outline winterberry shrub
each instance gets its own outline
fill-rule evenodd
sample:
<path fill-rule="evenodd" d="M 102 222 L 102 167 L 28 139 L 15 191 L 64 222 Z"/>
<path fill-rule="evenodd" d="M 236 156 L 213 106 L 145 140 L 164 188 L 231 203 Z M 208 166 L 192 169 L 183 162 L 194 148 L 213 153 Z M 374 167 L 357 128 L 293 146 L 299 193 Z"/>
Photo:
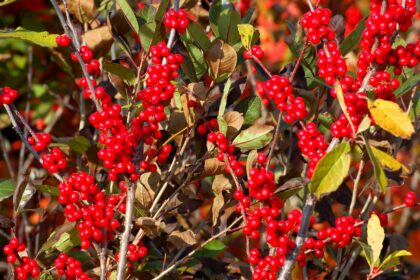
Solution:
<path fill-rule="evenodd" d="M 415 277 L 418 227 L 419 145 L 418 136 L 419 98 L 418 94 L 420 45 L 415 27 L 419 21 L 414 0 L 310 1 L 107 1 L 39 1 L 1 1 L 0 21 L 5 28 L 0 33 L 0 64 L 1 146 L 0 221 L 5 279 L 254 279 L 384 279 L 393 275 Z"/>

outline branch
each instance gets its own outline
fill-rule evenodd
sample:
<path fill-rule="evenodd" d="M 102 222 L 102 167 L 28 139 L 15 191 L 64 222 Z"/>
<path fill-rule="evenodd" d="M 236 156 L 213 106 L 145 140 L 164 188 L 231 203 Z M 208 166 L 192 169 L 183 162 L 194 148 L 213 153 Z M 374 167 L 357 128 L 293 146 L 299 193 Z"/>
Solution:
<path fill-rule="evenodd" d="M 279 275 L 278 280 L 284 280 L 288 279 L 291 272 L 294 264 L 297 257 L 300 252 L 306 238 L 307 232 L 309 227 L 310 219 L 312 213 L 315 205 L 315 198 L 312 194 L 308 194 L 303 210 L 299 231 L 296 240 L 296 246 L 292 253 L 288 256 L 284 265 Z"/>
<path fill-rule="evenodd" d="M 127 258 L 127 250 L 131 229 L 132 225 L 133 211 L 134 205 L 135 187 L 135 183 L 129 181 L 127 192 L 127 199 L 126 203 L 127 207 L 125 214 L 125 218 L 124 225 L 125 229 L 121 237 L 118 266 L 117 273 L 117 280 L 125 280 L 125 269 Z"/>
<path fill-rule="evenodd" d="M 158 280 L 162 278 L 174 269 L 179 265 L 192 256 L 199 250 L 206 246 L 207 244 L 216 239 L 227 232 L 235 225 L 240 221 L 241 221 L 243 217 L 241 216 L 240 216 L 225 229 L 207 240 L 201 244 L 195 249 L 193 250 L 187 255 L 181 259 L 177 261 L 172 265 L 165 270 L 160 273 L 159 275 L 152 279 L 153 280 Z"/>

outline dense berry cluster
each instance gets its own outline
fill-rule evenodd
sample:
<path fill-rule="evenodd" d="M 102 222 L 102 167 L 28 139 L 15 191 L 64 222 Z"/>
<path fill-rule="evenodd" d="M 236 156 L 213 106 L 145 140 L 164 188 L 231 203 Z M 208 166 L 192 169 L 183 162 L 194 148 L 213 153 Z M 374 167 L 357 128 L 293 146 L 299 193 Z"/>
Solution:
<path fill-rule="evenodd" d="M 36 152 L 41 152 L 48 148 L 48 147 L 51 143 L 52 139 L 51 140 L 51 135 L 47 133 L 37 133 L 35 134 L 37 139 L 34 138 L 36 137 L 30 136 L 28 138 L 29 145 L 30 143 Z"/>
<path fill-rule="evenodd" d="M 343 216 L 345 217 L 340 217 L 336 219 L 335 223 L 335 227 L 330 227 L 324 230 L 318 231 L 317 236 L 319 240 L 322 240 L 327 242 L 331 242 L 336 243 L 338 247 L 342 248 L 347 245 L 351 244 L 352 238 L 360 236 L 361 232 L 361 226 L 362 224 L 360 219 L 356 219 L 351 216 Z"/>
<path fill-rule="evenodd" d="M 325 155 L 328 145 L 325 140 L 322 134 L 318 130 L 314 123 L 308 123 L 305 127 L 298 131 L 297 136 L 298 134 L 298 145 L 303 155 L 304 155 L 309 159 L 307 173 L 308 178 L 311 178 L 317 164 L 320 159 Z"/>
<path fill-rule="evenodd" d="M 305 103 L 302 97 L 295 97 L 293 94 L 293 87 L 289 81 L 286 77 L 282 76 L 273 75 L 270 79 L 265 82 L 264 87 L 266 91 L 266 96 L 273 101 L 277 108 L 281 111 L 285 113 L 284 118 L 284 122 L 291 123 L 295 120 L 300 120 L 306 117 L 308 114 Z"/>
<path fill-rule="evenodd" d="M 307 33 L 307 37 L 312 44 L 319 44 L 325 37 L 329 41 L 333 40 L 335 36 L 334 30 L 330 29 L 329 26 L 332 13 L 330 9 L 317 8 L 316 10 L 307 12 L 303 17 L 301 21 L 302 27 L 306 29 Z"/>
<path fill-rule="evenodd" d="M 146 247 L 142 245 L 129 244 L 128 247 L 128 251 L 127 256 L 129 260 L 133 262 L 146 256 L 148 251 L 147 247 Z"/>
<path fill-rule="evenodd" d="M 349 115 L 355 132 L 357 131 L 358 127 L 366 114 L 368 113 L 368 108 L 366 100 L 366 93 L 347 93 L 343 95 L 347 111 Z M 337 120 L 330 127 L 332 135 L 336 138 L 350 137 L 350 138 L 354 137 L 352 128 L 348 121 L 347 117 L 342 113 Z"/>
<path fill-rule="evenodd" d="M 317 62 L 318 68 L 318 73 L 321 78 L 324 78 L 326 83 L 330 85 L 334 85 L 339 77 L 341 79 L 346 75 L 347 69 L 346 62 L 341 53 L 336 42 L 335 41 L 331 41 L 326 44 L 324 48 L 321 48 L 318 52 L 318 58 Z"/>
<path fill-rule="evenodd" d="M 79 231 L 79 236 L 82 241 L 80 246 L 84 249 L 88 249 L 91 245 L 91 241 L 99 243 L 107 238 L 112 240 L 113 236 L 113 230 L 117 229 L 120 225 L 117 219 L 114 218 L 116 205 L 124 200 L 124 194 L 117 195 L 111 195 L 107 198 L 105 195 L 94 182 L 94 178 L 86 173 L 81 172 L 77 173 L 72 173 L 69 178 L 58 186 L 60 194 L 58 199 L 61 204 L 65 205 L 64 209 L 64 213 L 67 219 L 72 222 L 77 221 L 77 227 Z M 120 204 L 118 210 L 125 210 L 125 204 Z"/>
<path fill-rule="evenodd" d="M 393 101 L 395 102 L 396 98 L 392 91 L 396 90 L 399 86 L 400 84 L 398 79 L 394 78 L 391 78 L 391 74 L 389 72 L 385 71 L 377 71 L 369 80 L 369 84 L 373 87 L 374 87 L 375 94 L 375 98 Z"/>
<path fill-rule="evenodd" d="M 357 25 L 363 17 L 363 16 L 360 10 L 357 6 L 352 6 L 348 8 L 347 9 L 345 13 L 345 37 L 346 37 L 355 29 Z"/>
<path fill-rule="evenodd" d="M 61 170 L 64 170 L 67 166 L 67 162 L 66 158 L 61 150 L 57 147 L 52 147 L 48 152 L 44 152 L 41 156 L 42 162 L 43 167 L 49 171 L 51 173 L 55 173 Z"/>
<path fill-rule="evenodd" d="M 21 243 L 15 237 L 10 240 L 8 244 L 4 246 L 3 251 L 6 255 L 7 262 L 13 264 L 19 259 L 20 265 L 16 267 L 16 276 L 18 280 L 24 280 L 31 276 L 32 277 L 38 277 L 40 273 L 40 269 L 36 261 L 29 258 L 25 256 L 23 257 L 19 257 L 19 253 L 25 251 L 26 247 L 25 243 Z"/>
<path fill-rule="evenodd" d="M 173 9 L 170 9 L 170 10 L 166 12 L 164 19 L 164 25 L 169 29 L 176 29 L 178 33 L 183 33 L 185 32 L 188 25 L 188 21 L 187 14 L 185 10 L 181 9 L 177 11 Z"/>
<path fill-rule="evenodd" d="M 252 59 L 253 56 L 260 60 L 264 57 L 264 52 L 259 45 L 253 45 L 250 50 L 245 50 L 243 54 L 244 58 L 247 59 Z"/>
<path fill-rule="evenodd" d="M 5 88 L 0 88 L 0 106 L 5 104 L 7 105 L 13 103 L 16 98 L 18 97 L 18 93 L 17 90 L 15 90 L 9 87 L 3 87 Z"/>
<path fill-rule="evenodd" d="M 395 49 L 392 49 L 388 59 L 387 63 L 395 67 L 394 68 L 393 71 L 395 75 L 401 75 L 403 67 L 407 67 L 411 68 L 416 67 L 419 61 L 420 57 L 420 39 L 415 43 L 411 43 L 406 46 L 399 46 Z"/>
<path fill-rule="evenodd" d="M 277 186 L 274 179 L 274 174 L 270 171 L 266 171 L 266 169 L 262 167 L 257 168 L 252 168 L 249 172 L 249 178 L 247 183 L 249 190 L 249 195 L 254 198 L 261 201 L 271 198 L 275 191 Z"/>
<path fill-rule="evenodd" d="M 82 270 L 82 266 L 80 261 L 75 259 L 72 257 L 66 255 L 65 253 L 61 253 L 54 261 L 55 266 L 59 275 L 61 276 L 65 276 L 67 280 L 89 280 L 93 279 L 89 277 L 87 273 Z"/>

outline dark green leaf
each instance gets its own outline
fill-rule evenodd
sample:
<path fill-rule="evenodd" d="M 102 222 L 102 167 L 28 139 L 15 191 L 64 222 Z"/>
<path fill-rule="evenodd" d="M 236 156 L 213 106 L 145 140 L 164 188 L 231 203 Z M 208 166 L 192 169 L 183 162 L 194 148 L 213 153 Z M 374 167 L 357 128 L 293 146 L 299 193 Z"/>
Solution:
<path fill-rule="evenodd" d="M 155 22 L 150 22 L 144 24 L 140 26 L 140 34 L 139 32 L 140 39 L 143 49 L 147 52 L 149 51 L 150 47 L 158 42 L 163 38 L 164 30 L 163 25 L 159 24 Z"/>
<path fill-rule="evenodd" d="M 235 50 L 239 50 L 241 46 L 240 42 L 241 42 L 240 36 L 237 28 L 238 24 L 241 24 L 241 19 L 239 14 L 232 5 L 231 6 L 223 10 L 218 19 L 218 27 L 220 34 L 221 39 L 231 45 Z"/>
<path fill-rule="evenodd" d="M 212 30 L 216 37 L 218 37 L 220 33 L 219 34 L 218 21 L 219 17 L 221 12 L 222 12 L 223 4 L 222 6 L 221 0 L 216 0 L 212 2 L 212 3 L 209 10 L 209 19 L 211 27 Z"/>
<path fill-rule="evenodd" d="M 161 22 L 169 5 L 170 5 L 171 1 L 161 1 L 158 9 L 155 16 L 155 20 L 159 22 Z"/>
<path fill-rule="evenodd" d="M 154 22 L 156 17 L 156 10 L 153 6 L 147 5 L 141 9 L 139 16 L 140 24 L 151 23 L 149 22 Z M 165 2 L 167 2 L 166 0 Z"/>
<path fill-rule="evenodd" d="M 255 8 L 253 7 L 249 9 L 248 9 L 246 13 L 242 19 L 242 23 L 250 23 L 250 22 L 255 11 Z"/>
<path fill-rule="evenodd" d="M 194 22 L 190 22 L 187 28 L 187 32 L 190 40 L 191 41 L 197 45 L 203 52 L 207 51 L 211 44 L 211 43 L 205 32 L 202 27 L 198 24 Z"/>
<path fill-rule="evenodd" d="M 117 63 L 108 62 L 103 60 L 102 64 L 102 68 L 106 71 L 117 76 L 123 80 L 129 85 L 133 85 L 134 82 L 136 78 L 136 75 L 132 70 Z"/>
<path fill-rule="evenodd" d="M 342 53 L 344 55 L 351 51 L 355 46 L 357 46 L 360 41 L 362 37 L 362 34 L 365 29 L 365 25 L 366 19 L 362 19 L 358 24 L 354 30 L 347 36 L 343 42 L 340 47 L 340 50 Z"/>
<path fill-rule="evenodd" d="M 388 184 L 386 176 L 384 171 L 378 160 L 376 158 L 369 144 L 366 140 L 366 138 L 362 138 L 364 139 L 365 146 L 372 163 L 375 177 L 382 191 L 385 192 Z"/>
<path fill-rule="evenodd" d="M 196 257 L 206 257 L 210 258 L 215 257 L 221 253 L 226 247 L 224 243 L 222 241 L 218 240 L 213 240 L 196 253 L 195 254 Z"/>
<path fill-rule="evenodd" d="M 244 118 L 244 124 L 251 124 L 253 123 L 260 117 L 261 113 L 261 99 L 255 96 L 251 96 L 239 102 L 237 106 L 236 105 L 235 110 L 243 114 Z"/>
<path fill-rule="evenodd" d="M 418 85 L 420 82 L 420 74 L 418 74 L 411 77 L 402 83 L 394 92 L 395 96 L 398 97 L 402 96 L 403 95 L 407 92 L 414 88 L 414 86 Z"/>
<path fill-rule="evenodd" d="M 139 34 L 140 31 L 138 22 L 133 10 L 129 4 L 126 0 L 116 0 L 117 3 L 120 7 L 129 24 L 136 33 Z"/>
<path fill-rule="evenodd" d="M 53 186 L 47 185 L 34 185 L 35 189 L 43 193 L 47 193 L 52 195 L 55 196 L 59 196 L 59 192 L 58 188 Z"/>
<path fill-rule="evenodd" d="M 89 140 L 83 136 L 76 136 L 76 137 L 69 141 L 68 144 L 71 150 L 72 149 L 74 151 L 79 153 L 83 153 L 87 151 L 91 145 Z"/>

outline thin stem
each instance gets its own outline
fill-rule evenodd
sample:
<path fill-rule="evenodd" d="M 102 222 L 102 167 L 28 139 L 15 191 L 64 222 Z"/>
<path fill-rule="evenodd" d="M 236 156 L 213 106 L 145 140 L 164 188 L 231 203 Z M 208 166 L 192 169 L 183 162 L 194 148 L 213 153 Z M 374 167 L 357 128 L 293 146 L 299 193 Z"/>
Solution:
<path fill-rule="evenodd" d="M 359 255 L 361 251 L 361 247 L 357 247 L 352 253 L 350 258 L 346 265 L 340 274 L 338 280 L 344 280 L 347 275 L 353 264 Z"/>
<path fill-rule="evenodd" d="M 95 96 L 95 89 L 91 80 L 91 78 L 88 72 L 85 64 L 79 52 L 79 47 L 78 49 L 77 45 L 80 45 L 77 36 L 74 36 L 69 25 L 66 21 L 60 9 L 56 0 L 50 0 L 56 12 L 61 24 L 63 27 L 68 37 L 71 38 L 71 45 L 72 49 L 74 52 L 81 67 L 83 74 L 87 81 L 89 90 L 91 91 L 91 98 L 93 101 L 97 110 L 97 111 L 101 111 L 102 107 L 99 101 Z"/>
<path fill-rule="evenodd" d="M 352 215 L 352 213 L 354 209 L 356 203 L 357 197 L 358 184 L 359 184 L 362 173 L 362 171 L 364 167 L 364 160 L 361 160 L 360 164 L 359 162 L 359 167 L 357 175 L 355 180 L 354 183 L 351 202 L 349 209 L 349 215 Z"/>
<path fill-rule="evenodd" d="M 127 258 L 127 249 L 132 225 L 133 212 L 134 204 L 135 188 L 136 184 L 130 181 L 128 184 L 127 191 L 126 205 L 127 205 L 125 216 L 124 227 L 124 231 L 121 237 L 119 257 L 117 272 L 117 280 L 125 280 L 125 274 L 126 270 L 125 269 Z"/>
<path fill-rule="evenodd" d="M 277 140 L 279 137 L 280 133 L 281 123 L 283 112 L 280 112 L 277 120 L 276 129 L 273 138 L 271 142 L 270 148 L 266 163 L 266 170 L 270 169 L 269 168 L 270 162 L 277 144 Z"/>
<path fill-rule="evenodd" d="M 284 280 L 289 279 L 289 276 L 292 270 L 292 268 L 295 262 L 297 257 L 300 252 L 306 238 L 307 232 L 309 227 L 310 219 L 312 213 L 315 205 L 315 198 L 312 194 L 308 194 L 303 208 L 301 221 L 298 234 L 296 240 L 295 239 L 296 246 L 292 253 L 288 256 L 284 265 L 279 275 L 278 280 Z"/>
<path fill-rule="evenodd" d="M 11 178 L 15 178 L 15 173 L 7 151 L 5 140 L 1 132 L 0 133 L 0 143 L 3 155 L 3 157 L 6 163 L 9 173 L 11 177 Z"/>
<path fill-rule="evenodd" d="M 261 69 L 265 72 L 265 73 L 270 79 L 272 76 L 272 74 L 270 72 L 265 66 L 258 58 L 253 55 L 252 54 L 252 58 L 255 63 L 259 65 Z"/>
<path fill-rule="evenodd" d="M 227 232 L 240 221 L 243 219 L 241 215 L 224 230 L 215 235 L 199 245 L 198 247 L 191 251 L 191 252 L 181 259 L 177 261 L 159 274 L 159 275 L 154 278 L 153 279 L 153 280 L 157 280 L 161 279 L 166 275 L 173 270 L 179 265 L 181 264 L 196 253 L 196 252 L 204 247 L 212 241 L 218 238 Z"/>
<path fill-rule="evenodd" d="M 107 248 L 106 244 L 105 244 L 101 246 L 101 250 L 99 255 L 100 263 L 100 272 L 101 270 L 100 276 L 100 280 L 106 280 L 107 278 L 106 260 L 107 256 Z"/>

